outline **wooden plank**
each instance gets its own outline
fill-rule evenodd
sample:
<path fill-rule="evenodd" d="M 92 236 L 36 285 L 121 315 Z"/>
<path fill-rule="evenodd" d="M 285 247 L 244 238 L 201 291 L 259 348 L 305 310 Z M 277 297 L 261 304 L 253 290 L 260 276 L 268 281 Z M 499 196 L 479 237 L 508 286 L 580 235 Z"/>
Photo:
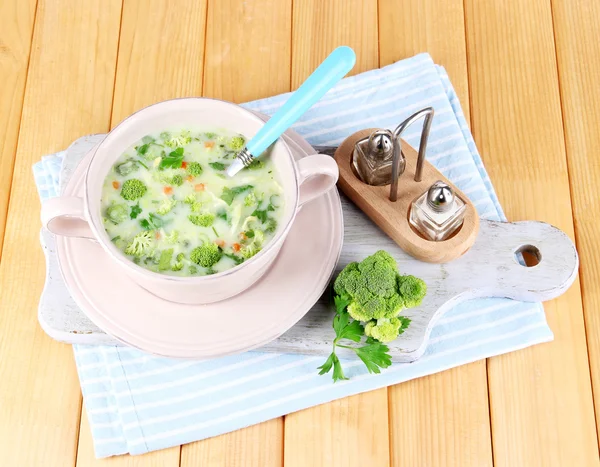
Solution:
<path fill-rule="evenodd" d="M 201 95 L 204 63 L 204 48 L 207 0 L 178 0 L 166 2 L 161 0 L 126 0 L 124 4 L 119 49 L 119 53 L 111 125 L 113 127 L 132 113 L 148 105 L 168 99 Z"/>
<path fill-rule="evenodd" d="M 279 94 L 290 90 L 291 13 L 292 0 L 250 0 L 242 2 L 235 0 L 211 0 L 209 4 L 207 28 L 206 63 L 203 95 L 240 103 Z"/>
<path fill-rule="evenodd" d="M 379 0 L 379 30 L 381 67 L 425 51 L 429 53 L 436 64 L 442 65 L 446 69 L 462 105 L 467 121 L 469 121 L 469 102 L 466 45 L 464 19 L 463 0 Z"/>
<path fill-rule="evenodd" d="M 248 0 L 242 3 L 232 0 L 210 0 L 208 7 L 203 95 L 235 102 L 243 102 L 283 92 L 289 91 L 290 81 L 291 0 Z M 245 466 L 269 467 L 281 465 L 283 456 L 283 420 L 280 418 L 228 434 L 183 446 L 181 453 L 181 467 L 202 465 Z"/>
<path fill-rule="evenodd" d="M 377 390 L 340 399 L 285 416 L 285 467 L 302 466 L 389 466 L 387 388 Z"/>
<path fill-rule="evenodd" d="M 2 332 L 0 345 L 0 466 L 73 466 L 75 461 L 81 402 L 79 387 L 71 347 L 53 341 L 44 334 L 36 321 L 36 307 L 43 284 L 44 261 L 39 242 L 39 198 L 32 180 L 31 167 L 42 155 L 62 149 L 81 135 L 107 130 L 110 114 L 121 10 L 121 0 L 92 0 L 85 2 L 69 0 L 57 0 L 50 2 L 39 1 L 21 122 L 0 275 L 0 328 Z"/>
<path fill-rule="evenodd" d="M 570 183 L 575 225 L 575 231 L 581 262 L 581 280 L 588 349 L 596 414 L 596 425 L 600 428 L 600 313 L 600 252 L 597 247 L 597 239 L 600 235 L 600 228 L 594 207 L 600 205 L 600 194 L 594 188 L 600 179 L 600 165 L 595 152 L 600 144 L 600 89 L 594 77 L 600 75 L 600 20 L 600 2 L 593 0 L 578 1 L 576 8 L 571 1 L 552 0 L 559 76 Z"/>
<path fill-rule="evenodd" d="M 0 28 L 2 35 L 0 42 L 0 81 L 2 85 L 0 89 L 0 261 L 2 257 L 2 247 L 9 201 L 9 196 L 13 172 L 15 152 L 17 143 L 26 78 L 27 73 L 37 0 L 17 1 L 7 1 L 0 3 Z"/>
<path fill-rule="evenodd" d="M 562 122 L 550 3 L 543 0 L 516 2 L 467 0 L 465 5 L 472 120 L 474 135 L 508 216 L 512 219 L 539 219 L 555 224 L 573 238 L 573 225 Z M 495 466 L 538 465 L 599 465 L 580 288 L 577 282 L 566 294 L 545 305 L 548 322 L 556 336 L 554 342 L 490 359 L 488 369 L 494 460 Z"/>
<path fill-rule="evenodd" d="M 492 464 L 491 440 L 487 386 L 486 361 L 480 361 L 444 372 L 394 386 L 389 388 L 391 453 L 392 465 L 465 466 L 483 466 Z M 469 100 L 463 1 L 459 0 L 381 0 L 379 6 L 380 52 L 381 66 L 386 65 L 427 50 L 435 62 L 445 67 L 461 102 L 465 116 L 469 120 Z"/>
<path fill-rule="evenodd" d="M 285 467 L 315 465 L 373 466 L 389 466 L 389 446 L 387 389 L 379 390 L 338 400 L 289 415 L 285 419 Z M 292 68 L 292 89 L 297 88 L 323 59 L 337 46 L 348 45 L 356 51 L 357 61 L 352 74 L 378 67 L 377 1 L 373 0 L 359 0 L 322 2 L 318 0 L 304 0 L 294 3 L 293 13 Z"/>
<path fill-rule="evenodd" d="M 279 467 L 283 465 L 283 418 L 278 418 L 266 422 L 223 435 L 201 441 L 191 445 L 182 447 L 181 466 L 234 467 L 245 467 L 249 466 L 266 467 Z"/>
<path fill-rule="evenodd" d="M 481 361 L 398 385 L 389 388 L 391 452 L 392 465 L 397 466 L 423 465 L 430 466 L 492 466 L 491 441 L 488 406 L 485 361 Z"/>
<path fill-rule="evenodd" d="M 336 46 L 346 45 L 352 47 L 356 54 L 356 64 L 349 74 L 351 75 L 379 67 L 378 27 L 377 22 L 377 0 L 301 0 L 294 3 L 293 12 L 292 67 L 292 89 L 296 89 L 329 54 Z"/>
<path fill-rule="evenodd" d="M 132 113 L 148 105 L 170 98 L 201 95 L 204 58 L 204 47 L 207 1 L 181 0 L 166 2 L 159 0 L 126 0 L 123 7 L 111 126 L 115 125 Z M 108 460 L 110 466 L 148 466 L 175 467 L 180 465 L 180 447 L 150 453 L 140 457 L 122 456 Z M 78 467 L 101 465 L 108 461 L 95 459 L 88 420 L 82 416 L 77 463 Z"/>

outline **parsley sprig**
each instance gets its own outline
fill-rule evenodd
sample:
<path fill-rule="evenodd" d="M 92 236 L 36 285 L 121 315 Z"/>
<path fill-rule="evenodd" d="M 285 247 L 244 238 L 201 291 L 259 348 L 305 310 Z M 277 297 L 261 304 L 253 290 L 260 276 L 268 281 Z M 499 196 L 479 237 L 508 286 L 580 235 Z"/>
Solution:
<path fill-rule="evenodd" d="M 336 353 L 336 347 L 348 349 L 355 352 L 365 365 L 370 373 L 380 374 L 382 368 L 387 368 L 392 364 L 389 349 L 386 345 L 370 337 L 366 339 L 365 344 L 359 347 L 349 345 L 341 344 L 340 341 L 346 339 L 355 343 L 360 343 L 365 335 L 364 328 L 360 322 L 352 319 L 348 313 L 347 307 L 351 301 L 350 297 L 340 296 L 335 296 L 334 300 L 336 315 L 333 320 L 333 326 L 336 336 L 333 342 L 333 350 L 323 365 L 317 368 L 320 370 L 319 375 L 327 374 L 333 369 L 332 377 L 334 382 L 348 379 L 344 374 L 341 363 Z"/>

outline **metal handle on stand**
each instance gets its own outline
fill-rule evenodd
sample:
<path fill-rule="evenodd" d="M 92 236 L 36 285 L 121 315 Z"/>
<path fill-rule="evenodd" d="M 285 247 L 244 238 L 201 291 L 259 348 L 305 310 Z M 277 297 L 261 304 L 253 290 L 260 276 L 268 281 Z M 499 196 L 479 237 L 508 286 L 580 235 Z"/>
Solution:
<path fill-rule="evenodd" d="M 425 116 L 419 147 L 417 163 L 414 181 L 421 182 L 423 165 L 425 158 L 426 149 L 431 126 L 432 119 L 434 115 L 434 111 L 433 107 L 427 107 L 415 113 L 402 122 L 394 131 L 394 149 L 392 167 L 392 176 L 389 199 L 393 202 L 397 200 L 398 183 L 401 154 L 401 136 L 406 129 L 416 121 Z"/>

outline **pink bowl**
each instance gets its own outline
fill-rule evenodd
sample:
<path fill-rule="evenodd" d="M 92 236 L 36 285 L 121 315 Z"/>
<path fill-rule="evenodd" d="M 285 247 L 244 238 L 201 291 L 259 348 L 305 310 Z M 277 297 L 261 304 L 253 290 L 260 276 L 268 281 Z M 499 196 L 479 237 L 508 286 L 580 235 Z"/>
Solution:
<path fill-rule="evenodd" d="M 173 127 L 186 126 L 197 128 L 226 128 L 251 138 L 264 125 L 263 121 L 252 113 L 234 104 L 214 99 L 200 98 L 185 98 L 166 101 L 147 107 L 128 117 L 110 132 L 95 150 L 85 176 L 84 197 L 58 197 L 42 203 L 42 224 L 54 234 L 67 236 L 88 238 L 99 243 L 114 262 L 120 266 L 137 284 L 159 297 L 178 303 L 195 304 L 210 303 L 225 299 L 240 293 L 256 282 L 267 270 L 276 257 L 294 221 L 296 214 L 302 205 L 322 195 L 334 187 L 338 177 L 338 169 L 334 160 L 328 156 L 316 154 L 295 162 L 288 147 L 282 139 L 274 144 L 270 156 L 280 176 L 284 190 L 285 205 L 283 217 L 275 236 L 260 253 L 235 268 L 214 275 L 195 277 L 178 277 L 159 274 L 140 267 L 127 258 L 110 240 L 103 226 L 100 205 L 103 182 L 116 159 L 131 145 L 147 134 Z"/>

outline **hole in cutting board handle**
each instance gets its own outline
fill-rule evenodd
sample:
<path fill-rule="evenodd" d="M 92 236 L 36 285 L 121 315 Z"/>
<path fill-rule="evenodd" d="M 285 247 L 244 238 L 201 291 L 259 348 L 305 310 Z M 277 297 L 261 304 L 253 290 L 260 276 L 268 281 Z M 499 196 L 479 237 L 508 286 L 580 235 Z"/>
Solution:
<path fill-rule="evenodd" d="M 538 265 L 542 261 L 542 256 L 540 250 L 536 247 L 532 245 L 527 244 L 520 247 L 516 249 L 514 253 L 516 262 L 522 266 L 527 267 L 533 267 Z"/>

